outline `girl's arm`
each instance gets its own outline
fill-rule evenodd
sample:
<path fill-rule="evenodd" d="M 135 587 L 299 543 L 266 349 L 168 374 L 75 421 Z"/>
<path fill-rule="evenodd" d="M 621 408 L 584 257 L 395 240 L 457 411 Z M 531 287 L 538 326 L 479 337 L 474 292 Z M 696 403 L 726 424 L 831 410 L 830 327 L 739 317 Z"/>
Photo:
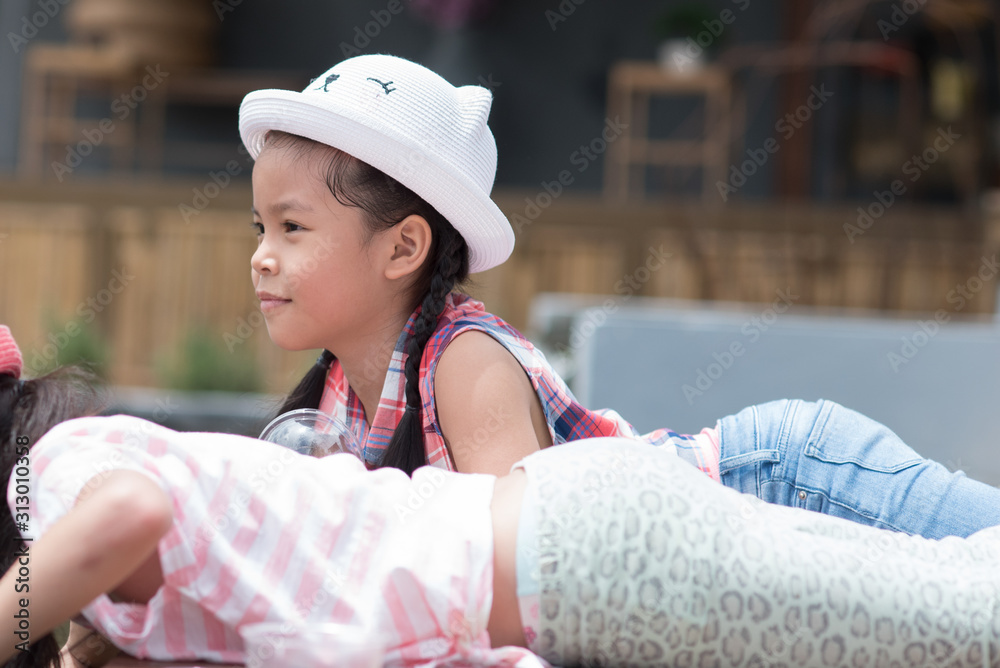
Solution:
<path fill-rule="evenodd" d="M 541 448 L 551 445 L 551 439 L 539 399 L 526 373 L 517 360 L 497 341 L 485 333 L 472 330 L 455 337 L 442 354 L 435 376 L 435 398 L 440 426 L 457 469 L 462 472 L 506 475 L 514 463 Z"/>
<path fill-rule="evenodd" d="M 0 660 L 5 661 L 19 651 L 15 646 L 25 638 L 17 633 L 27 633 L 29 644 L 77 613 L 99 595 L 113 590 L 154 553 L 160 539 L 170 528 L 173 520 L 170 500 L 157 484 L 144 475 L 134 471 L 120 470 L 96 476 L 84 489 L 91 490 L 39 540 L 27 543 L 27 554 L 20 557 L 0 581 Z"/>

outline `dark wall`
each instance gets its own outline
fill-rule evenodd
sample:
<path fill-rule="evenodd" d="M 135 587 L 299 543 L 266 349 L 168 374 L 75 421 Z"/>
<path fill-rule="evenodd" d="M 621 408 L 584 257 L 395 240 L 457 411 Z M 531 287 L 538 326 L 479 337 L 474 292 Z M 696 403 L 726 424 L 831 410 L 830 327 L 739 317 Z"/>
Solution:
<path fill-rule="evenodd" d="M 676 1 L 614 0 L 514 0 L 493 2 L 484 18 L 458 30 L 441 29 L 413 11 L 420 0 L 401 0 L 403 11 L 395 15 L 388 14 L 389 0 L 357 0 L 329 2 L 310 0 L 216 0 L 212 6 L 220 9 L 219 63 L 222 67 L 299 70 L 314 77 L 345 56 L 345 48 L 354 53 L 390 53 L 420 62 L 457 84 L 490 84 L 496 96 L 490 122 L 497 139 L 499 154 L 497 186 L 536 188 L 555 178 L 562 169 L 574 169 L 574 188 L 592 190 L 601 187 L 603 163 L 596 159 L 582 173 L 570 163 L 572 153 L 601 134 L 605 121 L 607 69 L 616 59 L 653 59 L 658 39 L 652 25 L 664 9 L 685 3 Z M 20 109 L 20 66 L 24 56 L 2 43 L 0 47 L 0 83 L 5 94 L 0 97 L 0 170 L 14 170 Z M 220 114 L 175 110 L 168 125 L 168 136 L 231 136 L 236 145 L 235 109 Z M 732 26 L 733 41 L 777 40 L 780 23 L 776 2 L 754 1 Z M 2 0 L 0 23 L 4 34 L 21 26 L 21 19 L 37 10 L 38 0 Z M 653 121 L 664 135 L 687 117 L 690 109 L 657 109 Z M 66 39 L 59 15 L 45 25 L 31 41 L 58 41 Z M 738 0 L 715 0 L 704 3 L 714 14 L 735 6 Z M 765 100 L 765 125 L 773 124 L 772 102 Z M 766 193 L 768 177 L 761 175 L 752 186 Z"/>
<path fill-rule="evenodd" d="M 406 57 L 432 68 L 454 83 L 492 86 L 495 99 L 490 121 L 499 149 L 497 186 L 538 190 L 568 168 L 575 175 L 570 190 L 599 190 L 603 179 L 603 159 L 588 162 L 584 171 L 572 158 L 580 147 L 599 137 L 606 121 L 607 70 L 617 59 L 654 59 L 659 36 L 654 28 L 658 18 L 675 8 L 699 3 L 711 17 L 730 11 L 735 17 L 727 32 L 726 46 L 778 42 L 787 32 L 785 7 L 798 6 L 775 0 L 514 0 L 479 0 L 488 10 L 483 18 L 458 29 L 444 29 L 416 13 L 418 7 L 436 3 L 431 0 L 203 0 L 218 18 L 219 67 L 292 70 L 307 80 L 350 54 L 383 52 Z M 836 97 L 810 120 L 804 164 L 792 167 L 809 171 L 809 195 L 818 199 L 869 198 L 873 188 L 885 188 L 901 161 L 891 162 L 887 175 L 861 176 L 851 173 L 851 151 L 865 138 L 860 125 L 877 121 L 875 135 L 895 132 L 896 80 L 882 75 L 876 66 L 847 71 L 819 73 L 811 80 L 836 90 Z M 10 42 L 10 34 L 24 34 L 26 21 L 32 23 L 30 43 L 66 40 L 62 0 L 0 0 L 0 173 L 16 169 L 21 107 L 21 77 L 25 48 Z M 886 36 L 878 24 L 891 16 L 895 3 L 873 1 L 865 15 L 848 26 L 826 26 L 841 37 L 866 38 L 915 50 L 924 70 L 934 57 L 963 57 L 961 43 L 949 47 L 947 30 L 932 33 L 917 16 Z M 748 80 L 745 68 L 735 78 L 746 95 L 746 132 L 731 145 L 731 161 L 741 165 L 747 149 L 759 149 L 775 132 L 786 105 L 807 101 L 781 98 L 788 90 L 767 75 Z M 238 143 L 236 109 L 178 108 L 168 114 L 167 137 L 198 141 L 208 138 L 221 141 L 232 158 Z M 694 102 L 661 101 L 652 104 L 651 135 L 698 136 L 704 131 Z M 982 56 L 991 69 L 977 80 L 985 83 L 986 96 L 975 101 L 981 127 L 1000 128 L 995 52 L 988 38 Z M 787 163 L 787 154 L 762 166 L 740 189 L 738 198 L 760 198 L 782 193 L 776 182 L 778 163 Z M 943 167 L 922 180 L 924 198 L 954 199 L 954 180 Z M 674 192 L 698 193 L 699 174 L 689 172 L 670 176 Z M 1000 130 L 977 138 L 992 156 L 1000 153 Z M 168 166 L 168 171 L 204 178 L 207 170 Z M 97 175 L 105 169 L 97 157 L 86 164 Z M 44 7 L 58 8 L 50 19 L 41 13 Z M 984 168 L 987 181 L 1000 179 Z M 930 177 L 940 178 L 940 189 Z"/>
<path fill-rule="evenodd" d="M 388 52 L 420 62 L 458 85 L 492 82 L 495 99 L 490 122 L 497 139 L 499 155 L 497 185 L 536 188 L 565 169 L 575 169 L 574 188 L 599 189 L 603 166 L 598 160 L 580 174 L 569 162 L 573 152 L 599 135 L 605 124 L 607 68 L 617 59 L 653 59 L 656 47 L 655 18 L 667 8 L 683 2 L 635 0 L 552 0 L 514 0 L 495 3 L 486 18 L 460 30 L 441 30 L 416 15 L 409 0 L 402 0 L 405 9 L 369 39 L 363 30 L 375 33 L 375 14 L 386 11 L 388 0 L 325 3 L 302 0 L 246 0 L 225 15 L 222 38 L 224 64 L 232 66 L 306 68 L 314 77 L 344 56 L 344 44 L 365 53 Z M 734 40 L 777 40 L 780 23 L 775 2 L 756 1 L 732 24 Z M 731 0 L 704 3 L 713 11 L 735 6 Z"/>

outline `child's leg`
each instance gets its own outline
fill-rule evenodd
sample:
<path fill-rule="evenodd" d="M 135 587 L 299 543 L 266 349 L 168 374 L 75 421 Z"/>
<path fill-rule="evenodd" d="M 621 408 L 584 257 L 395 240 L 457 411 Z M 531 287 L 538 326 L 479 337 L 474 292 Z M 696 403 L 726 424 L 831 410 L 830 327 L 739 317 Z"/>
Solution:
<path fill-rule="evenodd" d="M 720 471 L 724 485 L 775 504 L 808 509 L 866 524 L 934 538 L 950 535 L 966 536 L 980 529 L 1000 524 L 1000 489 L 969 479 L 961 472 L 952 473 L 939 463 L 920 457 L 888 428 L 858 413 L 828 401 L 810 402 L 782 400 L 751 407 L 720 421 Z"/>
<path fill-rule="evenodd" d="M 555 665 L 875 666 L 880 665 L 1000 666 L 1000 529 L 991 529 L 971 538 L 936 541 L 866 527 L 839 519 L 766 504 L 719 486 L 671 454 L 612 439 L 597 439 L 545 450 L 524 460 L 530 487 L 538 498 L 536 542 L 540 553 L 540 609 L 538 635 L 528 646 Z"/>

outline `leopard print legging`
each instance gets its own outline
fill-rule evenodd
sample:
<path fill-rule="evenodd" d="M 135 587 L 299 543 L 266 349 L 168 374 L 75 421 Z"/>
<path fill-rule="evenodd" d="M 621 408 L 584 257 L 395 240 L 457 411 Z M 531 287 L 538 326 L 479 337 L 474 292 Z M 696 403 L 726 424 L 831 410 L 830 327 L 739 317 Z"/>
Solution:
<path fill-rule="evenodd" d="M 596 439 L 549 448 L 522 461 L 536 505 L 540 585 L 540 629 L 530 648 L 555 665 L 791 667 L 1000 666 L 1000 529 L 987 529 L 967 539 L 928 540 L 859 525 L 809 511 L 773 506 L 718 485 L 670 452 L 620 439 Z"/>

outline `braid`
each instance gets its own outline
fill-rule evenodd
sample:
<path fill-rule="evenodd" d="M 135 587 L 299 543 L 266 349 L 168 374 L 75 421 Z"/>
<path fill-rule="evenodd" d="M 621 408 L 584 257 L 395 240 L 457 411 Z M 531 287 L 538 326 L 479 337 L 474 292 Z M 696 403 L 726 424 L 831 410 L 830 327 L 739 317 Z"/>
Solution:
<path fill-rule="evenodd" d="M 415 322 L 414 333 L 408 343 L 405 367 L 405 386 L 406 408 L 379 466 L 399 468 L 410 475 L 419 467 L 426 464 L 422 425 L 422 400 L 419 390 L 419 371 L 424 348 L 436 329 L 438 320 L 445 307 L 446 299 L 457 282 L 465 277 L 468 270 L 468 255 L 465 242 L 456 232 L 441 240 L 429 288 L 424 297 L 420 314 Z"/>
<path fill-rule="evenodd" d="M 327 374 L 335 357 L 330 351 L 324 350 L 310 369 L 299 383 L 286 398 L 278 413 L 278 415 L 301 408 L 318 408 L 324 388 Z"/>

